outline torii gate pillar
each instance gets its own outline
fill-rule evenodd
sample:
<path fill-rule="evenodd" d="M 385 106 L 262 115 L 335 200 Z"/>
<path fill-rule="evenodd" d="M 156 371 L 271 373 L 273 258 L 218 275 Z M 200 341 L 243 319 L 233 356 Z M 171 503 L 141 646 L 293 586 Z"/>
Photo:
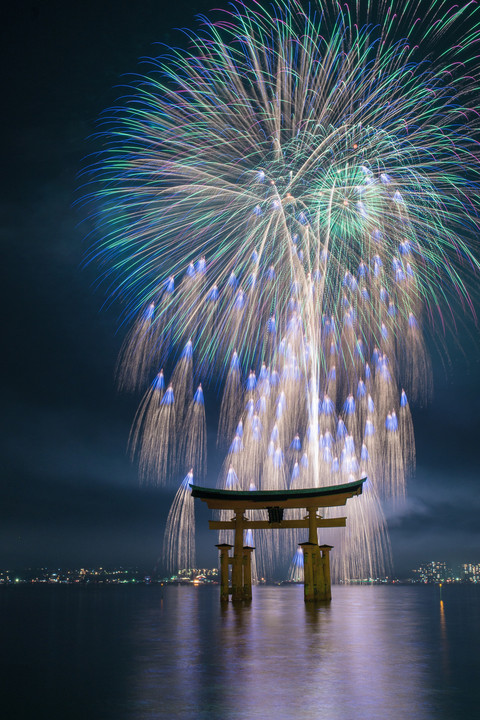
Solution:
<path fill-rule="evenodd" d="M 303 551 L 304 569 L 304 598 L 306 602 L 321 600 L 331 600 L 331 583 L 329 557 L 329 553 L 333 546 L 325 545 L 319 546 L 318 543 L 313 543 L 309 541 L 299 544 Z"/>
<path fill-rule="evenodd" d="M 330 566 L 329 553 L 333 546 L 324 544 L 319 546 L 319 550 L 321 551 L 322 555 L 321 559 L 323 567 L 323 586 L 321 591 L 322 599 L 327 600 L 331 600 L 331 581 Z"/>
<path fill-rule="evenodd" d="M 249 546 L 243 546 L 243 600 L 250 601 L 252 600 L 252 577 L 251 573 L 252 553 L 255 549 L 255 547 Z"/>
<path fill-rule="evenodd" d="M 308 542 L 300 543 L 300 547 L 302 547 L 304 560 L 304 601 L 331 600 L 331 583 L 329 553 L 333 546 L 326 545 L 318 546 L 318 523 L 317 512 L 318 508 L 314 507 L 308 507 L 308 517 L 309 537 Z"/>
<path fill-rule="evenodd" d="M 244 519 L 243 510 L 236 510 L 234 522 L 235 523 L 234 550 L 232 568 L 232 601 L 243 600 L 243 541 Z"/>
<path fill-rule="evenodd" d="M 221 602 L 228 602 L 229 598 L 229 564 L 230 560 L 229 555 L 229 551 L 232 545 L 225 543 L 215 545 L 220 551 L 220 598 Z"/>

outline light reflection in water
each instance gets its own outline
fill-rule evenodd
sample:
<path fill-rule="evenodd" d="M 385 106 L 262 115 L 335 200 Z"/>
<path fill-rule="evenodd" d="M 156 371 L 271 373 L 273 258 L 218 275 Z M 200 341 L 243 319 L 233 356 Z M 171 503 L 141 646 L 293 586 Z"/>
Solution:
<path fill-rule="evenodd" d="M 445 612 L 444 602 L 440 594 L 440 627 L 441 649 L 442 665 L 445 678 L 448 678 L 450 674 L 449 667 L 449 652 L 446 621 Z"/>
<path fill-rule="evenodd" d="M 441 599 L 438 586 L 333 587 L 333 604 L 306 608 L 301 586 L 257 587 L 250 607 L 219 607 L 219 587 L 129 586 L 25 586 L 0 588 L 0 616 L 9 620 L 0 624 L 0 646 L 2 718 L 49 720 L 56 718 L 103 720 L 298 720 L 452 720 L 477 718 L 480 705 L 480 586 L 444 586 Z"/>
<path fill-rule="evenodd" d="M 135 677 L 129 691 L 133 718 L 137 720 L 156 717 L 201 718 L 228 720 L 252 720 L 256 718 L 282 720 L 299 717 L 309 720 L 371 720 L 375 718 L 428 720 L 442 717 L 438 692 L 449 665 L 437 663 L 439 646 L 448 654 L 443 614 L 440 620 L 440 635 L 433 637 L 425 617 L 431 617 L 431 610 L 418 588 L 336 586 L 332 605 L 305 607 L 302 586 L 256 587 L 253 602 L 247 607 L 217 606 L 218 588 L 168 587 L 162 608 L 151 606 L 147 614 L 138 618 L 132 640 L 137 649 Z"/>

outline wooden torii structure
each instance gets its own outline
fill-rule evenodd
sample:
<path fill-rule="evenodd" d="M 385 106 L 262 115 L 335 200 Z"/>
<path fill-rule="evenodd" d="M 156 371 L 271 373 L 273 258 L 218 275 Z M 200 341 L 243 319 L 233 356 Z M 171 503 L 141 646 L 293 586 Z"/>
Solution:
<path fill-rule="evenodd" d="M 325 518 L 316 514 L 320 508 L 334 507 L 346 505 L 347 500 L 362 493 L 362 488 L 366 478 L 356 481 L 339 485 L 308 489 L 265 491 L 239 491 L 208 488 L 191 485 L 193 497 L 199 498 L 214 510 L 232 510 L 235 516 L 229 521 L 209 521 L 210 530 L 235 530 L 233 555 L 228 554 L 233 546 L 225 543 L 217 545 L 220 552 L 220 568 L 221 602 L 228 601 L 231 594 L 233 602 L 252 599 L 251 554 L 255 548 L 244 545 L 244 531 L 261 529 L 304 528 L 309 530 L 308 541 L 301 543 L 304 559 L 304 601 L 331 600 L 331 586 L 329 556 L 332 546 L 318 544 L 318 528 L 345 527 L 347 517 Z M 284 509 L 306 509 L 308 514 L 302 519 L 283 519 Z M 248 510 L 268 510 L 268 520 L 249 519 L 243 514 Z M 232 568 L 230 588 L 229 571 L 230 564 Z"/>

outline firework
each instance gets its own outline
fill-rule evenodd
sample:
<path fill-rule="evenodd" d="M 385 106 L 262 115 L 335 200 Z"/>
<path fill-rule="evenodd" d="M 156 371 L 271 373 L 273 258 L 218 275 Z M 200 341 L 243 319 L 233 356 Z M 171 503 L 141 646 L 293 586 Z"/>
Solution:
<path fill-rule="evenodd" d="M 293 558 L 289 569 L 288 580 L 291 582 L 300 582 L 304 580 L 303 573 L 304 562 L 303 557 L 303 552 L 302 548 L 298 548 Z"/>
<path fill-rule="evenodd" d="M 168 515 L 164 538 L 163 555 L 166 568 L 170 573 L 182 568 L 195 567 L 195 524 L 194 501 L 191 494 L 190 486 L 193 481 L 193 474 L 191 470 L 181 483 L 178 489 Z"/>
<path fill-rule="evenodd" d="M 138 317 L 122 351 L 119 385 L 137 390 L 149 371 L 177 360 L 167 391 L 155 380 L 138 413 L 132 441 L 144 477 L 158 483 L 175 477 L 176 462 L 192 464 L 195 477 L 204 474 L 205 428 L 202 403 L 193 397 L 193 376 L 224 383 L 218 442 L 228 450 L 220 485 L 244 490 L 327 485 L 369 476 L 364 496 L 350 506 L 350 521 L 334 557 L 337 578 L 380 573 L 389 547 L 380 502 L 405 497 L 405 478 L 413 472 L 415 452 L 409 402 L 429 398 L 432 374 L 422 328 L 443 329 L 459 305 L 473 309 L 464 278 L 479 266 L 471 246 L 477 231 L 479 173 L 475 97 L 478 62 L 472 49 L 479 40 L 478 13 L 473 3 L 451 7 L 441 2 L 424 9 L 414 2 L 402 6 L 403 20 L 397 22 L 394 5 L 320 6 L 306 14 L 297 2 L 278 3 L 269 12 L 253 1 L 250 9 L 238 3 L 216 21 L 203 19 L 199 34 L 190 33 L 189 51 L 173 50 L 156 60 L 126 104 L 108 119 L 108 146 L 95 172 L 100 240 L 93 250 L 130 318 Z M 255 535 L 258 571 L 265 575 L 279 548 L 260 532 Z M 278 541 L 291 558 L 298 536 L 286 533 Z"/>

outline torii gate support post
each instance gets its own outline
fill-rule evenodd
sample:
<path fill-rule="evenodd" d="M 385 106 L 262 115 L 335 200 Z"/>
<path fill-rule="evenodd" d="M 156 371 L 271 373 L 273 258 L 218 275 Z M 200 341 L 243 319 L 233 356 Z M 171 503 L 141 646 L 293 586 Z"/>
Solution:
<path fill-rule="evenodd" d="M 321 559 L 323 567 L 323 586 L 322 599 L 331 600 L 331 585 L 330 566 L 329 553 L 333 546 L 326 545 L 322 545 L 318 547 L 322 554 L 322 558 Z"/>
<path fill-rule="evenodd" d="M 243 560 L 244 556 L 243 543 L 244 518 L 243 509 L 239 510 L 235 510 L 235 527 L 234 550 L 232 561 L 232 601 L 234 602 L 243 600 L 243 595 L 244 591 L 243 584 Z"/>
<path fill-rule="evenodd" d="M 314 548 L 314 600 L 322 600 L 327 599 L 325 595 L 325 569 L 322 554 L 317 543 Z"/>
<path fill-rule="evenodd" d="M 312 575 L 312 590 L 308 598 L 310 600 L 315 600 L 320 599 L 321 595 L 323 569 L 321 560 L 320 551 L 318 545 L 318 539 L 317 516 L 318 507 L 308 507 L 308 514 L 309 534 L 308 541 L 310 546 L 307 552 L 311 555 Z M 307 600 L 307 596 L 305 593 L 305 599 Z"/>
<path fill-rule="evenodd" d="M 320 600 L 331 600 L 331 585 L 329 555 L 332 546 L 324 545 L 318 546 L 318 537 L 317 514 L 318 508 L 311 506 L 308 510 L 309 538 L 308 543 L 301 543 L 304 553 L 304 576 L 305 580 L 304 589 L 304 595 L 305 601 Z"/>
<path fill-rule="evenodd" d="M 252 553 L 256 548 L 249 546 L 244 546 L 243 549 L 244 553 L 243 558 L 243 599 L 247 601 L 251 601 L 252 597 L 252 587 L 251 564 L 251 559 Z"/>
<path fill-rule="evenodd" d="M 314 571 L 314 563 L 315 545 L 307 541 L 299 544 L 303 551 L 304 569 L 304 598 L 305 602 L 315 600 Z"/>
<path fill-rule="evenodd" d="M 228 602 L 229 598 L 229 551 L 232 545 L 226 543 L 225 543 L 215 545 L 220 551 L 220 598 L 221 602 Z"/>

